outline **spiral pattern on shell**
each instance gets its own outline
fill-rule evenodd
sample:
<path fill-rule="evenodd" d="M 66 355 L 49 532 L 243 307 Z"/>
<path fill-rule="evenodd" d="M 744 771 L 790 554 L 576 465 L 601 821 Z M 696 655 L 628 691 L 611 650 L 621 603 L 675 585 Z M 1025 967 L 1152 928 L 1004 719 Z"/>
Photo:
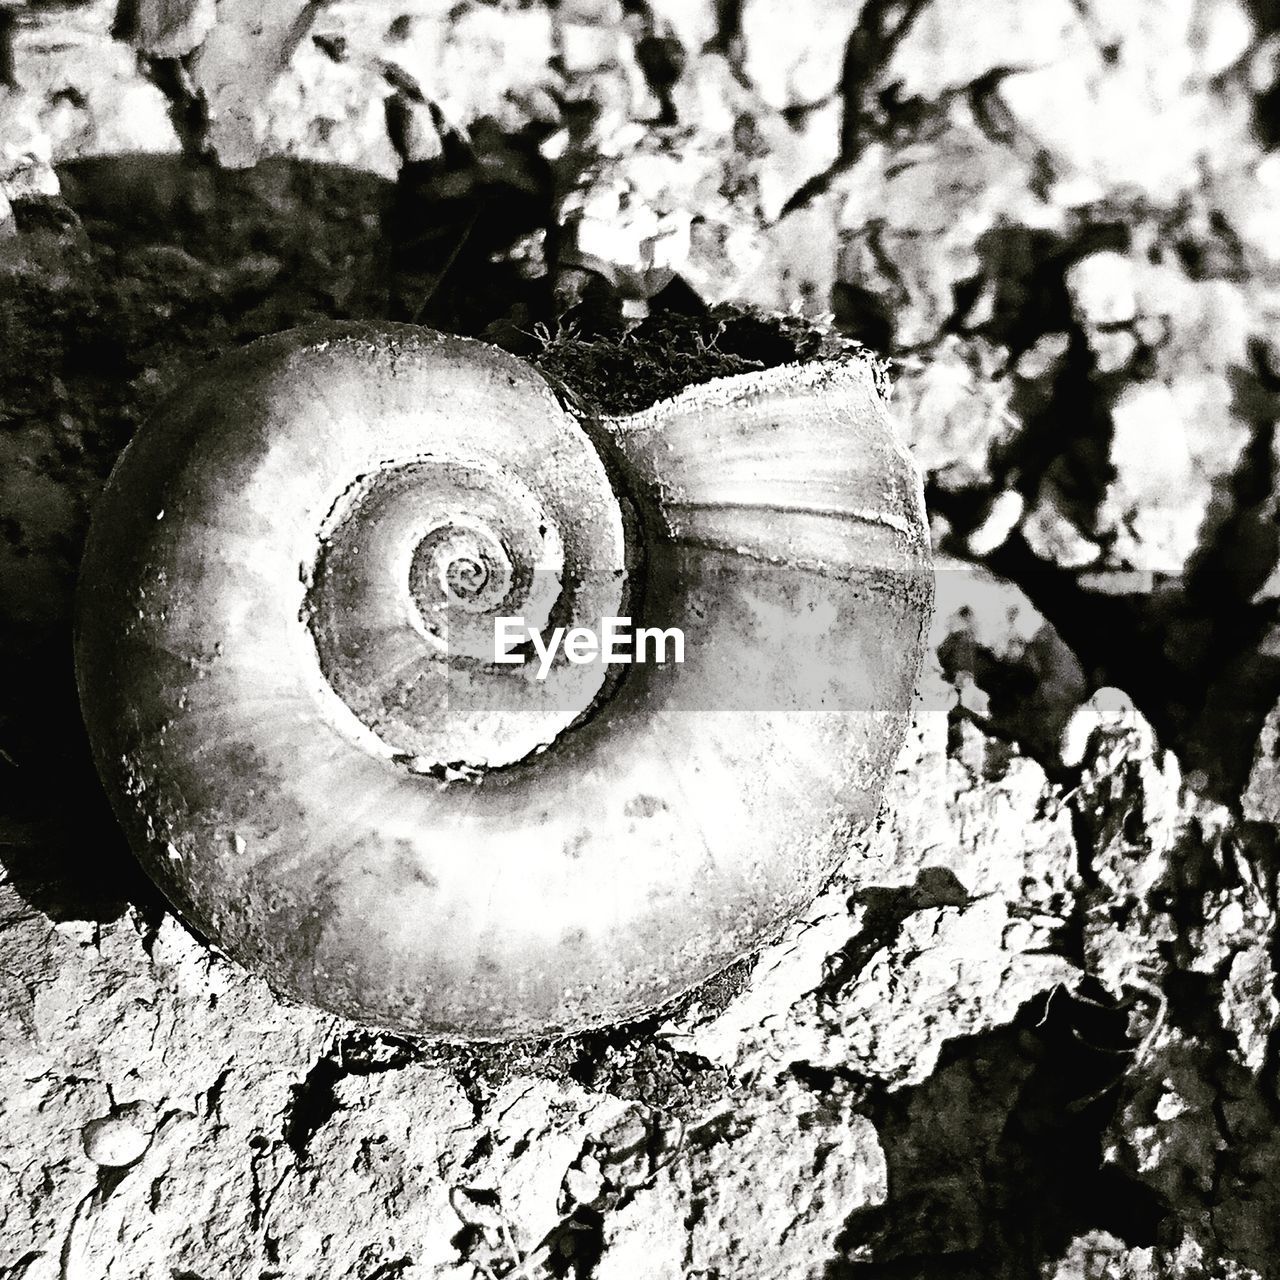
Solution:
<path fill-rule="evenodd" d="M 630 418 L 577 420 L 532 366 L 487 345 L 407 326 L 344 325 L 296 331 L 255 343 L 206 372 L 165 403 L 124 454 L 96 511 L 84 561 L 77 619 L 77 666 L 86 724 L 114 808 L 144 864 L 187 918 L 241 962 L 290 995 L 382 1027 L 476 1038 L 553 1034 L 647 1014 L 763 942 L 811 899 L 871 815 L 906 726 L 932 593 L 919 477 L 889 431 L 870 367 L 853 359 L 707 383 Z M 516 614 L 537 630 L 631 615 L 686 629 L 686 663 L 610 670 L 598 664 L 495 664 L 494 620 Z"/>

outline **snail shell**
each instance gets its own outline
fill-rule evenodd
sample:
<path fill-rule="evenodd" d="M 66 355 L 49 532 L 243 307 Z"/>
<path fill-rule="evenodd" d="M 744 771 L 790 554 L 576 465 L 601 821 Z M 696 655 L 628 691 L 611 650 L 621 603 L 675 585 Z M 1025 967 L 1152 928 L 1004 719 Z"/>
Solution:
<path fill-rule="evenodd" d="M 98 766 L 119 818 L 144 865 L 186 917 L 227 952 L 289 995 L 370 1023 L 412 1032 L 490 1039 L 581 1030 L 649 1013 L 762 943 L 811 899 L 875 808 L 907 723 L 933 591 L 919 477 L 887 426 L 873 371 L 861 360 L 790 367 L 707 383 L 630 417 L 577 420 L 532 366 L 489 345 L 408 326 L 326 325 L 265 338 L 213 366 L 167 402 L 124 452 L 95 512 L 80 579 L 75 649 L 83 710 Z M 685 662 L 617 667 L 556 660 L 542 681 L 535 663 L 495 664 L 492 632 L 497 616 L 522 616 L 535 627 L 590 625 L 617 615 L 685 629 Z"/>

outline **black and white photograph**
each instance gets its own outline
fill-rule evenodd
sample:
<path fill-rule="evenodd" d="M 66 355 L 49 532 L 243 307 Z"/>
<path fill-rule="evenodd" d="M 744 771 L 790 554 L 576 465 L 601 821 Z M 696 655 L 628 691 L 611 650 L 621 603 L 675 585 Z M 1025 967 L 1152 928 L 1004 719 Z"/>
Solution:
<path fill-rule="evenodd" d="M 1280 0 L 0 0 L 0 1280 L 1280 1280 Z"/>

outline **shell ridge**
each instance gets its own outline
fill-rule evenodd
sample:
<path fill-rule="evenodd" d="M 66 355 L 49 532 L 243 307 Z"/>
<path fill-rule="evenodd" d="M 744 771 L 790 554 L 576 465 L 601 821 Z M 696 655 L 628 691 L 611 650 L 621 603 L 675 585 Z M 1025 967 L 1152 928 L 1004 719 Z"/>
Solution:
<path fill-rule="evenodd" d="M 868 356 L 852 355 L 845 359 L 797 362 L 731 375 L 709 382 L 695 384 L 631 414 L 603 416 L 599 421 L 611 431 L 625 435 L 661 428 L 671 417 L 691 408 L 695 410 L 719 409 L 757 403 L 772 396 L 788 396 L 824 389 L 843 382 L 852 390 L 864 390 L 877 400 L 884 398 L 878 392 L 876 365 Z"/>
<path fill-rule="evenodd" d="M 890 528 L 904 535 L 910 536 L 911 526 L 905 519 L 890 512 L 858 507 L 843 508 L 828 506 L 747 501 L 702 499 L 698 500 L 680 500 L 668 504 L 668 510 L 726 511 L 743 512 L 751 511 L 766 512 L 776 515 L 804 515 L 856 523 L 874 524 Z"/>

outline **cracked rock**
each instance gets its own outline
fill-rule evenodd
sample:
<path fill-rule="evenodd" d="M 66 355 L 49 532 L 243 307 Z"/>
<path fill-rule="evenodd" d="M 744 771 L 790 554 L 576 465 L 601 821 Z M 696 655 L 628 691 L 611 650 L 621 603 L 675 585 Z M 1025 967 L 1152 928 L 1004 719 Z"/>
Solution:
<path fill-rule="evenodd" d="M 1048 66 L 1069 55 L 1071 40 L 1081 43 L 1079 9 L 1068 0 L 1043 0 L 1031 7 L 1014 0 L 961 0 L 957 3 L 927 5 L 894 50 L 881 76 L 886 83 L 898 85 L 903 96 L 933 99 L 991 77 Z"/>
<path fill-rule="evenodd" d="M 724 56 L 706 52 L 671 91 L 677 123 L 663 133 L 644 130 L 633 119 L 602 135 L 598 151 L 561 198 L 558 214 L 568 237 L 562 260 L 601 272 L 626 296 L 644 298 L 656 293 L 677 273 L 709 303 L 731 298 L 787 308 L 797 302 L 816 313 L 828 308 L 835 247 L 834 228 L 817 214 L 808 219 L 801 212 L 778 221 L 790 196 L 836 157 L 838 109 L 822 107 L 794 126 L 739 82 Z"/>
<path fill-rule="evenodd" d="M 1242 801 L 1244 815 L 1247 819 L 1280 826 L 1280 704 L 1276 704 L 1268 714 L 1257 744 L 1253 766 Z"/>
<path fill-rule="evenodd" d="M 832 97 L 839 86 L 846 46 L 860 15 L 860 0 L 802 0 L 782 8 L 768 0 L 744 0 L 740 20 L 743 71 L 771 108 L 779 111 L 813 106 Z M 823 37 L 815 41 L 812 33 L 821 31 Z"/>
<path fill-rule="evenodd" d="M 949 334 L 939 344 L 896 361 L 890 413 L 902 437 L 909 443 L 918 462 L 938 485 L 950 490 L 976 486 L 990 477 L 992 452 L 1015 437 L 1020 425 L 1010 406 L 1011 381 L 1000 374 L 1007 355 L 982 338 L 965 339 Z"/>
<path fill-rule="evenodd" d="M 1000 222 L 1052 223 L 1056 215 L 1035 198 L 1025 161 L 1013 150 L 988 138 L 958 107 L 903 142 L 871 144 L 837 183 L 841 201 L 836 217 L 841 231 L 840 282 L 875 296 L 893 320 L 892 339 L 897 347 L 914 347 L 936 339 L 954 310 L 957 286 L 981 275 L 983 241 Z"/>

